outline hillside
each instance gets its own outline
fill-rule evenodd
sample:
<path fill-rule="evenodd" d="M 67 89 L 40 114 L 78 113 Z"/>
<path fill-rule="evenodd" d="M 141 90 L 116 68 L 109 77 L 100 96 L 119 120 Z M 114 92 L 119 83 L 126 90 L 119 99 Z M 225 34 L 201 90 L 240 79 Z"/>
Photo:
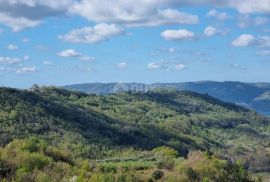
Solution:
<path fill-rule="evenodd" d="M 230 161 L 241 160 L 247 169 L 254 172 L 269 172 L 269 148 L 270 120 L 244 108 L 218 100 L 208 95 L 203 95 L 187 91 L 179 91 L 157 90 L 146 92 L 126 92 L 104 96 L 91 95 L 52 87 L 34 88 L 30 91 L 5 88 L 0 88 L 0 145 L 4 148 L 2 157 L 6 157 L 5 151 L 12 150 L 8 146 L 14 147 L 18 144 L 9 144 L 15 139 L 26 139 L 30 137 L 36 137 L 54 148 L 59 148 L 70 154 L 71 158 L 81 158 L 90 160 L 109 161 L 117 156 L 121 156 L 125 150 L 135 150 L 131 155 L 137 158 L 143 154 L 144 161 L 152 155 L 149 151 L 153 151 L 156 147 L 166 146 L 173 150 L 182 157 L 187 157 L 190 151 L 207 151 Z M 46 160 L 49 155 L 44 151 L 41 155 L 45 155 Z M 0 153 L 0 168 L 1 166 L 1 151 Z M 147 163 L 149 167 L 155 164 Z M 125 154 L 128 159 L 132 156 Z M 138 151 L 145 151 L 144 154 Z"/>
<path fill-rule="evenodd" d="M 156 88 L 174 89 L 181 90 L 186 90 L 204 94 L 206 93 L 210 95 L 226 102 L 230 102 L 253 109 L 262 114 L 266 115 L 270 115 L 270 98 L 269 94 L 270 90 L 270 84 L 264 83 L 253 83 L 231 82 L 221 82 L 205 81 L 200 82 L 173 83 L 158 83 L 149 85 L 136 83 L 111 83 L 105 84 L 99 83 L 81 84 L 65 86 L 64 88 L 75 90 L 87 93 L 93 93 L 102 95 L 106 95 L 120 91 L 126 91 L 130 90 L 137 91 L 145 91 L 152 90 Z"/>

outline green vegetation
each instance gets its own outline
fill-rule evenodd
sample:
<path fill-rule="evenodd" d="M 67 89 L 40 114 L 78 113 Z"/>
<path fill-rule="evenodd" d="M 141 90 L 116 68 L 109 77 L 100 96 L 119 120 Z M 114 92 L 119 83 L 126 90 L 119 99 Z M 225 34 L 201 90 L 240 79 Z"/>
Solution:
<path fill-rule="evenodd" d="M 232 82 L 225 82 L 203 81 L 198 82 L 174 83 L 158 83 L 149 85 L 138 83 L 98 83 L 80 84 L 65 86 L 66 89 L 74 90 L 91 94 L 95 94 L 108 95 L 108 94 L 122 91 L 143 91 L 150 90 L 158 88 L 166 89 L 185 90 L 196 92 L 204 94 L 206 93 L 214 97 L 227 102 L 230 102 L 254 109 L 258 112 L 265 115 L 270 116 L 270 95 L 269 97 L 270 89 L 270 84 L 266 83 L 254 83 Z"/>
<path fill-rule="evenodd" d="M 50 146 L 43 141 L 33 137 L 25 140 L 15 140 L 0 150 L 0 180 L 5 181 L 32 182 L 30 181 L 45 182 L 49 181 L 56 182 L 66 181 L 89 182 L 112 182 L 116 181 L 122 182 L 153 181 L 155 180 L 176 182 L 181 181 L 185 182 L 194 181 L 230 181 L 249 182 L 257 180 L 251 178 L 241 165 L 237 164 L 233 164 L 201 152 L 191 152 L 186 160 L 179 158 L 170 152 L 178 153 L 172 149 L 166 147 L 155 149 L 152 151 L 140 151 L 146 155 L 151 155 L 156 156 L 149 160 L 146 158 L 141 158 L 136 160 L 112 162 L 84 160 L 77 158 L 72 158 L 70 154 L 60 149 Z M 160 167 L 158 164 L 160 160 L 169 160 L 173 161 L 173 165 L 169 168 L 165 167 Z M 137 152 L 133 153 L 128 154 L 136 156 Z M 161 148 L 163 154 L 159 156 Z"/>
<path fill-rule="evenodd" d="M 52 87 L 36 87 L 30 91 L 5 88 L 0 88 L 0 180 L 31 181 L 76 181 L 80 182 L 89 181 L 172 181 L 254 181 L 256 177 L 250 177 L 249 173 L 269 172 L 270 152 L 269 148 L 270 120 L 244 108 L 231 104 L 225 103 L 207 95 L 203 95 L 185 91 L 179 91 L 157 90 L 145 93 L 133 92 L 127 92 L 103 96 L 90 95 Z"/>

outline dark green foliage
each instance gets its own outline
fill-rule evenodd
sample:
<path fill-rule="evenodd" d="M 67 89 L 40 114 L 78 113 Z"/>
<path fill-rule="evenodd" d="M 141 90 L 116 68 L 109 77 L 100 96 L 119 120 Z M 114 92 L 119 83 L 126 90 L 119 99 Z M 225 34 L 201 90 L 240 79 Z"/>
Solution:
<path fill-rule="evenodd" d="M 254 83 L 232 82 L 224 82 L 204 81 L 199 82 L 173 83 L 158 83 L 149 85 L 138 83 L 99 83 L 81 84 L 65 86 L 63 87 L 72 90 L 76 90 L 82 92 L 101 95 L 106 95 L 117 92 L 128 91 L 144 91 L 156 89 L 165 89 L 186 90 L 210 95 L 224 101 L 229 102 L 235 103 L 249 107 L 254 109 L 258 112 L 270 116 L 270 83 Z"/>
<path fill-rule="evenodd" d="M 190 167 L 188 167 L 185 172 L 185 173 L 190 181 L 199 181 L 199 178 L 197 173 Z"/>
<path fill-rule="evenodd" d="M 164 172 L 160 170 L 155 170 L 157 171 L 154 171 L 152 175 L 153 179 L 157 180 L 161 179 L 164 175 Z"/>

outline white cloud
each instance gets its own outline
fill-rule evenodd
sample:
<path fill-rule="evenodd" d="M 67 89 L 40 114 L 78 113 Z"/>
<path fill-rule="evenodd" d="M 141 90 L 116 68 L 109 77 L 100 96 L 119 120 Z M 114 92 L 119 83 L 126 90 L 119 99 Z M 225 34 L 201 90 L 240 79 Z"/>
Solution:
<path fill-rule="evenodd" d="M 263 25 L 268 23 L 269 19 L 268 21 L 268 18 L 264 17 L 256 17 L 255 20 L 255 24 L 259 26 L 259 25 Z"/>
<path fill-rule="evenodd" d="M 0 0 L 0 23 L 1 23 L 11 28 L 14 32 L 20 31 L 27 28 L 31 28 L 36 26 L 40 24 L 44 18 L 49 17 L 53 17 L 62 16 L 67 13 L 69 8 L 72 4 L 74 0 L 56 0 L 58 1 L 52 0 Z"/>
<path fill-rule="evenodd" d="M 232 68 L 241 70 L 245 70 L 246 69 L 239 64 L 235 64 L 237 63 L 233 64 L 228 65 Z"/>
<path fill-rule="evenodd" d="M 182 70 L 187 68 L 187 66 L 183 64 L 178 64 L 173 67 L 178 70 Z"/>
<path fill-rule="evenodd" d="M 75 2 L 73 7 L 71 8 L 71 12 L 79 15 L 91 21 L 99 23 L 101 22 L 121 24 L 127 26 L 151 26 L 155 25 L 178 24 L 191 24 L 198 23 L 198 17 L 195 15 L 190 15 L 186 13 L 180 12 L 177 9 L 184 7 L 192 7 L 202 5 L 211 6 L 217 8 L 232 8 L 237 10 L 238 12 L 246 14 L 247 13 L 270 13 L 270 0 L 262 0 L 258 1 L 252 0 L 245 0 L 245 2 L 242 0 L 223 0 L 225 1 L 217 0 L 165 0 L 137 0 L 134 4 L 134 1 L 118 0 L 111 1 L 105 0 L 83 0 Z M 231 17 L 227 12 L 219 12 L 216 8 L 209 11 L 208 15 L 216 18 L 219 20 L 225 20 Z"/>
<path fill-rule="evenodd" d="M 257 45 L 261 47 L 269 47 L 270 45 L 270 36 L 258 36 L 256 42 L 257 40 Z"/>
<path fill-rule="evenodd" d="M 66 49 L 68 50 L 64 50 L 58 53 L 58 56 L 63 57 L 80 57 L 82 54 L 78 52 L 73 49 Z"/>
<path fill-rule="evenodd" d="M 135 4 L 134 1 L 118 0 L 111 1 L 105 0 L 83 0 L 81 1 L 76 1 L 72 9 L 72 12 L 79 14 L 89 20 L 97 22 L 132 22 L 145 21 L 145 17 L 152 17 L 157 16 L 159 10 L 170 7 L 174 7 L 176 9 L 183 7 L 191 6 L 206 5 L 218 8 L 224 8 L 228 7 L 236 9 L 238 12 L 246 14 L 247 13 L 270 13 L 270 0 L 262 0 L 258 1 L 252 0 L 245 0 L 245 2 L 242 0 L 178 0 L 137 0 Z M 228 18 L 226 13 L 221 12 L 221 13 L 216 10 L 216 12 L 214 11 L 210 14 L 218 14 L 219 18 L 224 19 Z"/>
<path fill-rule="evenodd" d="M 19 31 L 28 28 L 34 27 L 40 24 L 46 17 L 62 17 L 66 15 L 77 14 L 87 19 L 92 22 L 100 23 L 104 22 L 124 25 L 129 26 L 148 26 L 174 24 L 191 24 L 198 23 L 198 18 L 196 15 L 192 15 L 178 11 L 177 9 L 184 7 L 192 7 L 201 5 L 210 6 L 216 8 L 232 8 L 243 14 L 252 13 L 265 13 L 270 14 L 270 0 L 245 0 L 245 2 L 242 0 L 168 0 L 136 0 L 138 1 L 115 0 L 111 1 L 107 0 L 31 0 L 0 0 L 0 22 L 10 27 L 15 31 Z M 218 12 L 215 8 L 209 12 L 209 16 L 214 16 L 222 21 L 226 19 L 230 16 L 225 12 Z"/>
<path fill-rule="evenodd" d="M 244 28 L 252 26 L 259 26 L 267 24 L 269 20 L 268 19 L 267 17 L 259 16 L 258 16 L 254 18 L 252 17 L 248 14 L 241 14 L 240 16 L 239 14 L 238 21 L 238 25 L 240 28 Z"/>
<path fill-rule="evenodd" d="M 206 36 L 210 37 L 215 35 L 219 35 L 224 36 L 226 35 L 231 31 L 227 28 L 218 28 L 211 26 L 209 26 L 205 28 L 204 33 Z"/>
<path fill-rule="evenodd" d="M 52 62 L 48 61 L 44 61 L 43 63 L 44 65 L 53 66 L 54 64 Z"/>
<path fill-rule="evenodd" d="M 16 73 L 20 74 L 21 73 L 26 73 L 37 72 L 39 69 L 35 66 L 24 66 L 26 67 L 21 67 L 16 70 Z"/>
<path fill-rule="evenodd" d="M 152 63 L 148 63 L 147 68 L 150 69 L 158 69 L 162 68 L 162 63 L 158 62 L 150 62 Z"/>
<path fill-rule="evenodd" d="M 169 9 L 159 10 L 156 18 L 153 17 L 148 20 L 146 21 L 148 22 L 142 22 L 141 25 L 157 26 L 160 25 L 179 24 L 195 24 L 199 23 L 199 19 L 196 15 L 192 15 L 178 11 L 178 10 L 167 8 Z M 133 25 L 136 26 L 136 24 Z"/>
<path fill-rule="evenodd" d="M 219 20 L 226 20 L 230 18 L 230 16 L 225 12 L 219 12 L 215 9 L 211 9 L 207 14 L 207 16 L 213 17 Z"/>
<path fill-rule="evenodd" d="M 232 42 L 232 45 L 236 47 L 244 47 L 249 46 L 255 44 L 256 40 L 256 38 L 252 35 L 248 34 L 244 34 L 240 36 Z"/>
<path fill-rule="evenodd" d="M 205 28 L 204 33 L 205 35 L 209 37 L 212 36 L 216 35 L 218 32 L 217 28 L 210 26 L 209 26 Z"/>
<path fill-rule="evenodd" d="M 0 57 L 0 64 L 9 64 L 7 65 L 20 64 L 21 62 L 22 61 L 18 58 L 4 57 Z"/>
<path fill-rule="evenodd" d="M 166 30 L 161 33 L 161 35 L 164 39 L 169 40 L 193 40 L 195 38 L 195 34 L 192 32 L 185 29 L 180 29 L 178 30 Z"/>
<path fill-rule="evenodd" d="M 32 20 L 22 17 L 11 17 L 7 14 L 3 13 L 0 12 L 0 23 L 4 24 L 9 27 L 15 32 L 17 32 L 27 28 L 31 28 L 36 26 L 40 24 L 41 22 L 38 20 Z"/>
<path fill-rule="evenodd" d="M 262 0 L 258 1 L 252 0 L 245 0 L 245 2 L 242 1 L 244 0 L 227 0 L 227 3 L 226 1 L 225 6 L 229 6 L 234 8 L 238 10 L 239 12 L 244 14 L 251 13 L 270 13 L 270 1 L 268 0 Z"/>
<path fill-rule="evenodd" d="M 168 71 L 172 69 L 181 70 L 185 69 L 186 67 L 187 69 L 187 66 L 183 64 L 176 63 L 172 61 L 168 61 L 160 60 L 160 61 L 148 63 L 147 66 L 148 69 L 153 70 L 161 69 L 162 70 L 166 70 Z"/>
<path fill-rule="evenodd" d="M 122 63 L 118 63 L 117 66 L 118 69 L 123 69 L 127 67 L 127 63 L 125 62 L 120 62 Z"/>
<path fill-rule="evenodd" d="M 125 32 L 122 28 L 117 25 L 113 24 L 109 24 L 101 23 L 102 24 L 98 24 L 93 27 L 86 27 L 79 29 L 77 29 L 73 30 L 65 35 L 60 35 L 59 38 L 64 41 L 75 43 L 97 43 L 103 41 L 109 40 L 112 37 L 121 35 L 125 33 Z"/>
<path fill-rule="evenodd" d="M 115 23 L 124 25 L 129 26 L 151 26 L 171 24 L 193 24 L 198 23 L 198 16 L 194 15 L 187 14 L 174 9 L 163 7 L 174 7 L 175 2 L 171 0 L 167 2 L 158 0 L 156 1 L 152 0 L 148 1 L 143 0 L 133 1 L 116 0 L 112 1 L 98 0 L 82 0 L 82 1 L 75 3 L 72 9 L 72 13 L 78 14 L 84 17 L 90 21 L 98 22 Z"/>
<path fill-rule="evenodd" d="M 16 50 L 20 48 L 18 46 L 13 44 L 10 44 L 6 47 L 10 50 Z"/>
<path fill-rule="evenodd" d="M 236 47 L 242 47 L 251 46 L 268 47 L 270 46 L 270 36 L 258 36 L 256 37 L 250 34 L 245 34 L 241 35 L 236 39 L 232 42 L 232 45 Z"/>

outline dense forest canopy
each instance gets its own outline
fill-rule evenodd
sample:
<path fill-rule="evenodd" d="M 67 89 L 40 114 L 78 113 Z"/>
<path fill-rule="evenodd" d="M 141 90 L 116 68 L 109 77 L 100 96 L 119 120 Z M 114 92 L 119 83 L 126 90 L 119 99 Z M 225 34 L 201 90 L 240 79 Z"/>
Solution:
<path fill-rule="evenodd" d="M 63 88 L 74 90 L 87 93 L 93 93 L 101 95 L 106 95 L 123 91 L 149 91 L 158 88 L 166 89 L 185 90 L 191 91 L 204 94 L 208 94 L 214 97 L 226 102 L 230 102 L 253 109 L 260 113 L 265 115 L 270 116 L 270 83 L 249 83 L 228 81 L 224 82 L 206 81 L 200 81 L 198 82 L 170 83 L 156 83 L 152 84 L 132 83 L 95 83 L 77 84 L 64 86 Z"/>
<path fill-rule="evenodd" d="M 147 92 L 124 92 L 103 96 L 83 93 L 52 87 L 40 87 L 36 86 L 29 90 L 21 90 L 6 88 L 0 88 L 0 147 L 0 179 L 23 181 L 63 181 L 67 179 L 78 181 L 144 181 L 154 180 L 173 181 L 177 179 L 184 181 L 251 181 L 256 179 L 248 175 L 247 171 L 254 173 L 270 171 L 269 162 L 269 148 L 270 120 L 248 109 L 220 101 L 210 96 L 186 91 L 177 91 L 160 89 Z M 210 174 L 205 171 L 212 171 Z"/>

